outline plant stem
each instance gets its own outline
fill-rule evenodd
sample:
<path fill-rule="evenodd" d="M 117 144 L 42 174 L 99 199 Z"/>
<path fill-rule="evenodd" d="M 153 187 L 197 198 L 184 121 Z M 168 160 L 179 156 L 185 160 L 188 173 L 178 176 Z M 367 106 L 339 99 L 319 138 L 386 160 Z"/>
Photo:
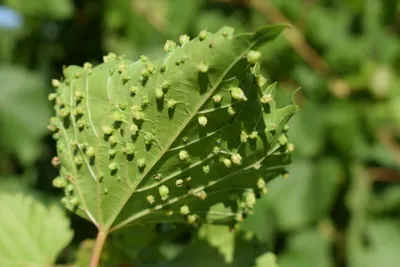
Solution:
<path fill-rule="evenodd" d="M 97 267 L 100 259 L 101 253 L 103 248 L 108 234 L 108 230 L 99 230 L 98 235 L 97 235 L 91 258 L 90 265 L 89 267 Z"/>

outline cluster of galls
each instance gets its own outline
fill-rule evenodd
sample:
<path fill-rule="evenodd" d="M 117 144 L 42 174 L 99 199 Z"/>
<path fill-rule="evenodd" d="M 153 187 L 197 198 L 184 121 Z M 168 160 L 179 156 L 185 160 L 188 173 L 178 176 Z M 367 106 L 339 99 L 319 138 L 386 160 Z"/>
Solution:
<path fill-rule="evenodd" d="M 139 172 L 143 173 L 149 163 L 142 157 L 137 158 L 138 150 L 135 143 L 140 134 L 148 150 L 156 142 L 155 133 L 143 131 L 143 124 L 146 120 L 145 111 L 151 100 L 142 90 L 150 78 L 156 71 L 156 66 L 145 55 L 140 58 L 144 66 L 140 73 L 139 84 L 130 85 L 133 77 L 130 76 L 125 61 L 111 53 L 103 58 L 105 62 L 112 60 L 121 59 L 114 70 L 110 71 L 109 75 L 119 74 L 123 84 L 128 88 L 130 97 L 140 98 L 140 103 L 129 105 L 129 100 L 117 104 L 108 116 L 113 124 L 101 126 L 101 133 L 97 133 L 86 114 L 85 95 L 81 89 L 76 89 L 73 93 L 73 103 L 63 103 L 57 92 L 49 95 L 49 100 L 55 101 L 56 117 L 51 118 L 49 129 L 54 132 L 53 138 L 57 139 L 62 138 L 68 127 L 72 126 L 75 132 L 74 139 L 65 145 L 59 141 L 57 147 L 59 154 L 66 150 L 73 149 L 73 151 L 64 154 L 71 154 L 71 162 L 74 167 L 67 169 L 74 174 L 65 174 L 53 180 L 53 186 L 65 189 L 65 196 L 62 202 L 69 208 L 76 209 L 80 203 L 74 184 L 74 175 L 85 164 L 95 182 L 102 182 L 104 173 L 95 173 L 91 168 L 96 159 L 97 147 L 78 142 L 76 131 L 80 132 L 90 128 L 94 131 L 97 138 L 103 139 L 109 144 L 108 155 L 109 161 L 107 166 L 112 174 L 117 174 L 122 164 L 116 156 L 118 152 L 122 152 L 130 162 L 134 158 Z M 250 189 L 246 190 L 243 195 L 236 198 L 240 203 L 236 218 L 237 222 L 252 212 L 256 198 L 267 192 L 264 179 L 259 178 L 256 185 L 248 185 L 256 190 Z M 212 153 L 223 160 L 219 161 L 227 168 L 232 168 L 242 165 L 244 159 L 237 148 L 226 152 L 218 146 L 214 146 Z M 168 111 L 173 111 L 181 102 L 168 97 L 168 91 L 172 85 L 165 79 L 161 86 L 153 89 L 156 103 L 166 103 Z M 248 100 L 245 92 L 240 87 L 234 86 L 228 89 L 233 103 L 226 106 L 227 113 L 232 116 L 236 115 L 235 103 L 243 103 Z M 266 86 L 266 80 L 260 75 L 255 76 L 257 85 L 262 89 L 259 96 L 259 101 L 263 106 L 273 101 L 272 89 Z M 179 212 L 190 223 L 195 223 L 199 217 L 188 205 L 180 205 Z M 261 60 L 261 52 L 251 50 L 246 54 L 247 62 L 253 67 Z M 258 138 L 259 134 L 256 130 L 249 132 L 243 131 L 239 134 L 240 142 L 244 143 Z M 165 204 L 169 198 L 170 190 L 167 185 L 161 183 L 158 187 L 159 199 Z M 199 112 L 194 118 L 200 127 L 206 127 L 209 122 L 208 114 Z M 190 164 L 191 159 L 189 151 L 183 148 L 178 151 L 177 156 L 182 163 Z M 281 146 L 286 146 L 288 153 L 294 151 L 294 146 L 288 143 L 286 135 L 282 134 L 278 141 Z M 207 74 L 211 67 L 201 60 L 196 66 L 198 74 Z M 164 51 L 168 53 L 173 51 L 178 47 L 174 41 L 167 41 L 164 46 Z M 216 106 L 221 104 L 224 96 L 218 92 L 212 96 L 212 100 Z M 67 79 L 62 82 L 53 79 L 53 86 L 57 88 L 64 84 L 69 87 L 72 81 Z M 181 35 L 178 40 L 182 46 L 188 43 L 191 39 L 186 35 Z M 146 200 L 150 205 L 155 205 L 158 198 L 153 195 L 147 195 Z M 205 190 L 201 190 L 193 194 L 203 201 L 207 196 Z M 122 132 L 130 134 L 131 140 L 122 142 L 119 137 Z M 201 42 L 207 40 L 209 34 L 205 31 L 201 31 L 198 37 Z M 159 73 L 165 73 L 168 67 L 163 63 L 157 66 Z M 93 74 L 90 63 L 85 63 L 84 68 L 88 75 Z M 185 182 L 185 179 L 177 179 L 174 184 L 178 187 L 182 187 Z M 185 64 L 187 57 L 183 57 L 175 62 L 177 66 Z M 206 176 L 210 171 L 210 165 L 203 165 L 202 170 Z M 208 45 L 211 49 L 215 44 L 213 40 L 209 40 Z M 81 77 L 82 73 L 76 72 L 73 79 Z M 155 174 L 156 180 L 161 180 L 161 174 Z M 230 38 L 229 34 L 224 32 L 223 37 Z M 108 189 L 104 187 L 104 194 L 108 194 Z M 58 158 L 54 165 L 60 166 Z M 258 164 L 254 164 L 255 169 L 260 168 Z M 190 180 L 189 176 L 186 181 Z"/>

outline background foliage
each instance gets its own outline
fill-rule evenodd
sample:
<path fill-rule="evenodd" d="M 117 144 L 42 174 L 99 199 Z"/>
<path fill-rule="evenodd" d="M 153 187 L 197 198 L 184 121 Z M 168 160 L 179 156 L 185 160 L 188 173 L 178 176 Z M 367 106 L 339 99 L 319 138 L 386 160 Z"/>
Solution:
<path fill-rule="evenodd" d="M 239 31 L 250 31 L 266 23 L 289 22 L 294 26 L 272 43 L 263 48 L 263 72 L 270 80 L 280 82 L 279 99 L 286 102 L 296 87 L 303 87 L 295 97 L 301 111 L 291 120 L 290 138 L 296 147 L 288 179 L 278 178 L 268 185 L 269 193 L 257 204 L 255 213 L 244 221 L 235 233 L 224 227 L 203 226 L 199 230 L 184 226 L 160 225 L 138 229 L 127 229 L 110 236 L 102 257 L 104 264 L 126 263 L 130 266 L 241 266 L 320 267 L 347 266 L 351 267 L 394 266 L 400 261 L 398 250 L 400 246 L 400 143 L 400 1 L 394 0 L 155 0 L 118 0 L 110 1 L 88 0 L 36 0 L 2 0 L 0 10 L 0 263 L 4 266 L 42 266 L 54 263 L 58 252 L 57 263 L 87 266 L 95 230 L 90 224 L 71 214 L 64 213 L 58 202 L 62 193 L 52 188 L 51 179 L 58 174 L 49 161 L 55 153 L 55 145 L 46 128 L 52 109 L 45 96 L 51 91 L 50 79 L 61 75 L 62 65 L 81 64 L 87 61 L 98 63 L 109 50 L 134 60 L 143 54 L 154 56 L 161 54 L 165 39 L 175 39 L 183 33 L 193 36 L 205 28 L 214 31 L 225 25 L 235 27 Z M 53 246 L 38 241 L 38 236 L 56 236 Z M 14 255 L 24 255 L 24 261 L 20 262 Z M 14 221 L 23 222 L 16 229 Z M 72 224 L 68 228 L 67 216 Z M 14 231 L 20 234 L 7 236 Z M 132 237 L 131 232 L 141 233 Z"/>

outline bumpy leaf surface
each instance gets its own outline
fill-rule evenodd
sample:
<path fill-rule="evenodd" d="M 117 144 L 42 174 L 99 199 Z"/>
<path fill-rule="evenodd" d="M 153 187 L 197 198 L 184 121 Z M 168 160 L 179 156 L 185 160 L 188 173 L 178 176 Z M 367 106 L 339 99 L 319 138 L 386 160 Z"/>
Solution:
<path fill-rule="evenodd" d="M 37 200 L 29 196 L 25 196 L 21 194 L 13 194 L 1 193 L 0 198 L 0 266 L 15 267 L 24 267 L 26 266 L 39 267 L 51 266 L 62 249 L 71 241 L 73 234 L 69 227 L 69 222 L 61 208 L 57 206 L 46 207 Z"/>
<path fill-rule="evenodd" d="M 191 41 L 185 36 L 180 36 L 181 46 L 169 41 L 165 45 L 166 56 L 161 60 L 152 62 L 145 57 L 135 62 L 111 54 L 105 57 L 105 62 L 93 68 L 87 63 L 84 67 L 70 66 L 64 70 L 65 79 L 60 82 L 54 81 L 57 91 L 55 98 L 57 116 L 53 118 L 50 127 L 55 133 L 60 164 L 60 176 L 53 182 L 60 187 L 65 187 L 66 196 L 64 202 L 68 208 L 89 219 L 100 228 L 114 230 L 130 224 L 161 221 L 199 223 L 206 221 L 216 223 L 230 223 L 237 220 L 250 211 L 256 198 L 265 190 L 263 183 L 282 173 L 285 167 L 290 161 L 291 146 L 287 142 L 285 126 L 290 118 L 298 109 L 294 104 L 278 109 L 273 100 L 275 85 L 267 86 L 265 80 L 259 73 L 259 54 L 253 50 L 276 37 L 284 29 L 284 25 L 264 27 L 252 34 L 234 34 L 234 29 L 226 27 L 214 34 L 204 31 Z M 209 207 L 222 201 L 233 212 L 212 212 Z M 211 212 L 213 220 L 208 219 Z"/>

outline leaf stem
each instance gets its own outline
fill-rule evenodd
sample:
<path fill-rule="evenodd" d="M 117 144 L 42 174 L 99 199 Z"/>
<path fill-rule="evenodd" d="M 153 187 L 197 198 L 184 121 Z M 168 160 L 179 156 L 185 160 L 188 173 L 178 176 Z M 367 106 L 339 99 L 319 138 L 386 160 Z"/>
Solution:
<path fill-rule="evenodd" d="M 90 265 L 89 267 L 97 267 L 100 259 L 101 253 L 108 235 L 108 230 L 99 230 L 98 235 L 97 235 L 91 258 Z"/>

